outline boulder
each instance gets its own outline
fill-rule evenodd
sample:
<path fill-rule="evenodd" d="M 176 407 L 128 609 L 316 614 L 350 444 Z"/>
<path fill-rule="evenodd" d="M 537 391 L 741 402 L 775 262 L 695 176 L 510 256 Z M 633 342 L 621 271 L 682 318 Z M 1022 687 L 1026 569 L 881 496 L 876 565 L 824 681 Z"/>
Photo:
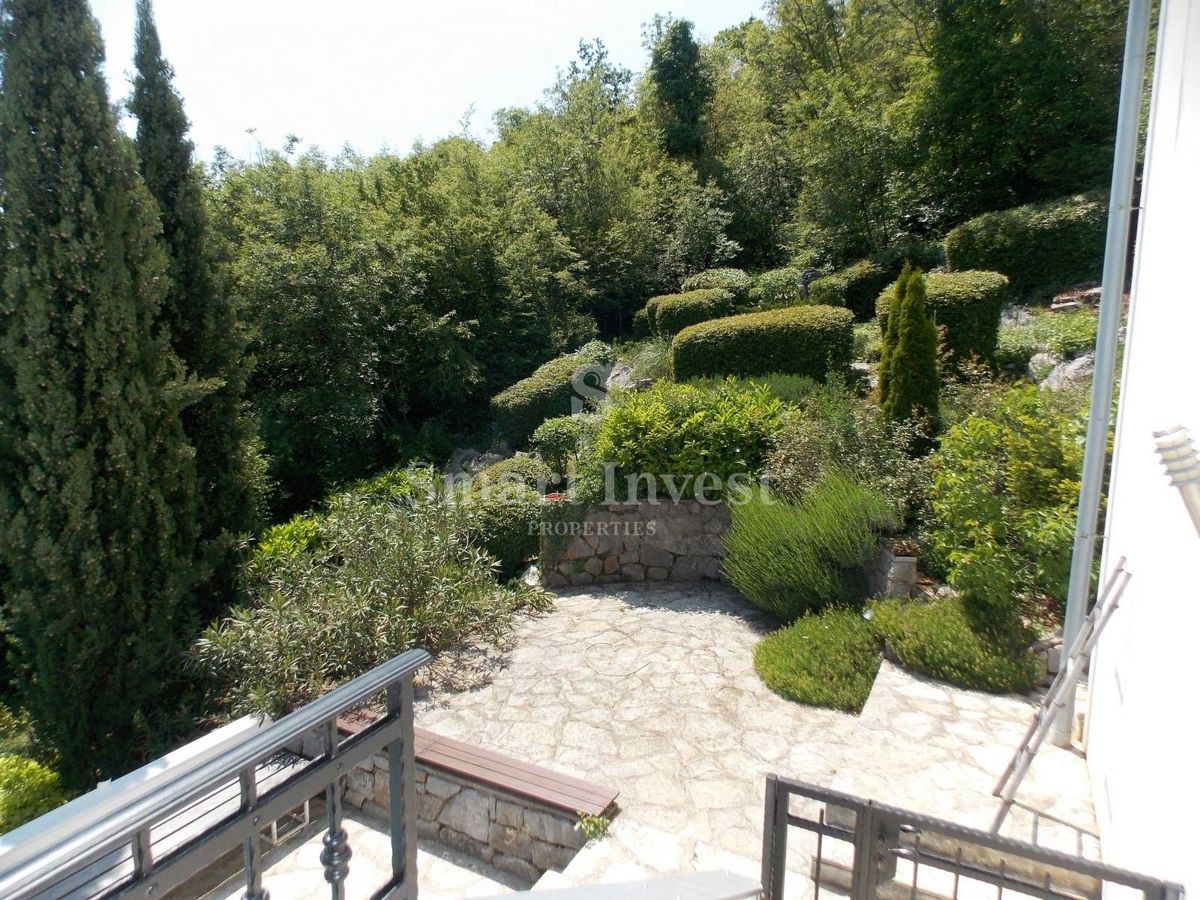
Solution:
<path fill-rule="evenodd" d="M 1075 359 L 1058 363 L 1040 383 L 1040 387 L 1051 390 L 1060 390 L 1067 387 L 1090 379 L 1094 370 L 1094 352 L 1089 352 Z"/>

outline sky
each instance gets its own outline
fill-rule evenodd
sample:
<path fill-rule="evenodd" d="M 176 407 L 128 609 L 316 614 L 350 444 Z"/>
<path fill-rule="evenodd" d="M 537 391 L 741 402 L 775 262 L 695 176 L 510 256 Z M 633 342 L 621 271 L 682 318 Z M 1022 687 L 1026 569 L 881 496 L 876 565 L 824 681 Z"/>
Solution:
<path fill-rule="evenodd" d="M 615 62 L 637 71 L 647 65 L 641 29 L 657 12 L 692 19 L 702 40 L 763 11 L 763 0 L 674 0 L 628 0 L 556 2 L 552 0 L 440 0 L 425 3 L 402 0 L 156 0 L 155 11 L 165 56 L 174 67 L 199 156 L 210 160 L 217 145 L 240 157 L 252 156 L 259 145 L 279 149 L 290 133 L 299 136 L 302 147 L 315 146 L 334 154 L 347 144 L 364 155 L 386 148 L 406 153 L 416 141 L 430 142 L 461 131 L 468 114 L 470 134 L 490 141 L 492 114 L 500 108 L 533 105 L 575 55 L 580 39 L 602 38 Z M 106 70 L 113 100 L 128 96 L 132 63 L 135 0 L 92 0 L 92 9 L 101 26 L 107 51 Z"/>

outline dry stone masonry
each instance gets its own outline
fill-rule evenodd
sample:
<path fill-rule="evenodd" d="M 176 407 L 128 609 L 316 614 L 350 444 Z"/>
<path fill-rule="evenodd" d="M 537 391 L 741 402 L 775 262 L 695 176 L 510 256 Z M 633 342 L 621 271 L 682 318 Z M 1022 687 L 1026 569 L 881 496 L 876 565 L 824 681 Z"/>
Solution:
<path fill-rule="evenodd" d="M 728 506 L 691 500 L 676 501 L 607 503 L 587 510 L 579 519 L 547 519 L 543 525 L 541 564 L 542 582 L 548 587 L 646 581 L 685 582 L 720 579 L 724 549 L 722 537 L 730 522 Z"/>

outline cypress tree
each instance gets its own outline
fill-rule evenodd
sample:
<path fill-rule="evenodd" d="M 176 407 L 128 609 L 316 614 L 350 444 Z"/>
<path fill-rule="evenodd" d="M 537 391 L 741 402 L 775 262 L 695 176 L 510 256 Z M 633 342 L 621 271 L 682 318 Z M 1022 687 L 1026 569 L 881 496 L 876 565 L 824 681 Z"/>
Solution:
<path fill-rule="evenodd" d="M 892 316 L 898 317 L 897 338 L 890 360 L 890 377 L 888 393 L 883 399 L 882 405 L 885 415 L 894 420 L 917 418 L 927 421 L 931 433 L 936 430 L 939 412 L 938 335 L 936 327 L 925 312 L 926 282 L 921 270 L 915 270 L 907 280 L 904 301 L 897 316 L 894 305 L 889 317 L 889 328 Z"/>
<path fill-rule="evenodd" d="M 893 294 L 886 319 L 879 368 L 878 383 L 881 406 L 885 404 L 890 390 L 891 374 L 891 361 L 898 341 L 900 313 L 906 297 L 907 284 L 912 272 L 910 263 L 906 263 L 893 287 Z"/>
<path fill-rule="evenodd" d="M 206 619 L 221 612 L 232 591 L 233 537 L 251 530 L 256 525 L 252 462 L 253 432 L 242 403 L 246 380 L 244 348 L 232 304 L 219 279 L 210 240 L 201 179 L 193 160 L 193 146 L 186 136 L 189 126 L 180 97 L 173 87 L 173 71 L 163 56 L 150 0 L 137 0 L 134 89 L 129 105 L 138 122 L 136 144 L 142 177 L 159 207 L 169 278 L 162 314 L 173 346 L 189 377 L 204 387 L 205 395 L 182 412 L 185 432 L 195 451 L 200 503 L 197 513 L 204 561 L 216 568 L 213 579 L 197 596 L 200 614 Z"/>
<path fill-rule="evenodd" d="M 656 23 L 662 30 L 652 48 L 649 77 L 654 89 L 657 116 L 663 132 L 664 149 L 671 156 L 696 160 L 701 157 L 704 147 L 703 114 L 714 93 L 712 80 L 702 63 L 701 49 L 693 34 L 693 24 L 687 20 L 675 20 L 664 23 L 660 18 Z"/>
<path fill-rule="evenodd" d="M 195 470 L 179 417 L 190 396 L 160 324 L 166 277 L 154 202 L 140 181 L 131 144 L 118 130 L 101 71 L 103 51 L 99 30 L 84 0 L 5 0 L 0 15 L 3 91 L 0 95 L 0 205 L 3 209 L 4 280 L 0 298 L 0 574 L 20 696 L 38 732 L 59 751 L 64 782 L 78 789 L 127 769 L 153 737 L 153 722 L 166 708 L 179 659 L 179 619 L 193 576 L 196 537 L 189 515 Z"/>

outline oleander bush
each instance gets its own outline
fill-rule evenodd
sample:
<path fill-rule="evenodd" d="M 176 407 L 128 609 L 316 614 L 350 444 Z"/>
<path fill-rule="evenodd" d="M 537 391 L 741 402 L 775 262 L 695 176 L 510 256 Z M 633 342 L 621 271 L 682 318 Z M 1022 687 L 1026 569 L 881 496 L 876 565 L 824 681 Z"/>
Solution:
<path fill-rule="evenodd" d="M 440 497 L 408 505 L 373 501 L 348 494 L 332 498 L 321 522 L 316 548 L 277 558 L 251 575 L 246 588 L 249 601 L 206 630 L 193 647 L 193 660 L 200 669 L 214 678 L 232 712 L 279 715 L 317 698 L 332 687 L 372 669 L 407 647 L 420 646 L 434 653 L 466 641 L 498 639 L 510 630 L 516 612 L 546 608 L 547 597 L 540 589 L 515 582 L 508 585 L 497 584 L 497 561 L 480 545 L 468 506 Z"/>
<path fill-rule="evenodd" d="M 0 834 L 8 832 L 60 806 L 69 799 L 69 795 L 61 784 L 58 774 L 48 767 L 28 757 L 18 754 L 6 753 L 0 755 Z"/>
<path fill-rule="evenodd" d="M 761 640 L 754 651 L 755 670 L 770 689 L 789 700 L 856 713 L 860 712 L 869 695 L 880 665 L 880 641 L 870 623 L 863 619 L 861 611 L 853 608 L 835 607 L 813 615 L 807 615 Z"/>
<path fill-rule="evenodd" d="M 940 329 L 945 329 L 941 347 L 953 363 L 957 364 L 975 357 L 988 364 L 994 362 L 999 332 L 1001 315 L 1009 295 L 1008 278 L 1000 273 L 985 271 L 964 271 L 949 273 L 932 273 L 926 276 L 926 294 L 925 307 L 929 316 Z M 889 285 L 877 296 L 876 309 L 881 329 L 886 329 L 889 311 L 893 300 L 893 286 Z"/>
<path fill-rule="evenodd" d="M 869 260 L 860 261 L 814 281 L 809 286 L 809 299 L 811 303 L 833 306 L 843 306 L 851 310 L 859 321 L 864 321 L 875 315 L 875 299 L 895 276 L 895 272 Z"/>
<path fill-rule="evenodd" d="M 763 272 L 755 276 L 753 280 L 754 286 L 750 293 L 750 299 L 758 309 L 769 309 L 806 303 L 816 303 L 804 288 L 801 269 L 793 267 L 784 267 Z"/>
<path fill-rule="evenodd" d="M 688 277 L 682 282 L 681 291 L 686 292 L 704 289 L 723 289 L 733 294 L 736 302 L 742 304 L 748 302 L 753 283 L 749 275 L 741 269 L 731 268 L 718 268 L 703 271 Z"/>
<path fill-rule="evenodd" d="M 523 446 L 540 423 L 551 417 L 572 414 L 572 399 L 577 397 L 575 379 L 580 376 L 589 390 L 602 391 L 604 383 L 603 370 L 612 365 L 613 350 L 603 342 L 593 341 L 573 353 L 559 357 L 543 365 L 528 377 L 507 388 L 491 399 L 491 410 L 502 431 L 515 446 Z"/>
<path fill-rule="evenodd" d="M 757 493 L 746 502 L 731 505 L 732 524 L 725 536 L 726 555 L 722 566 L 731 583 L 752 603 L 788 622 L 833 605 L 852 605 L 863 601 L 867 587 L 862 566 L 877 550 L 881 535 L 896 524 L 888 499 L 845 473 L 828 471 L 795 503 Z"/>
<path fill-rule="evenodd" d="M 1022 632 L 998 641 L 974 629 L 970 615 L 961 599 L 952 597 L 923 602 L 892 598 L 874 602 L 871 606 L 871 623 L 898 661 L 908 669 L 964 688 L 999 693 L 1026 693 L 1036 686 L 1039 672 L 1036 659 L 1029 647 L 1032 635 Z"/>
<path fill-rule="evenodd" d="M 506 488 L 516 486 L 523 489 L 533 490 L 539 493 L 545 493 L 553 480 L 554 474 L 549 465 L 541 459 L 530 456 L 517 455 L 492 464 L 476 473 L 472 480 L 472 488 L 485 493 L 500 493 Z"/>
<path fill-rule="evenodd" d="M 680 381 L 702 376 L 725 375 L 751 377 L 778 373 L 806 376 L 823 382 L 829 375 L 840 375 L 848 370 L 853 354 L 853 317 L 849 310 L 819 305 L 804 305 L 727 317 L 691 326 L 675 336 L 671 348 L 673 376 Z"/>
<path fill-rule="evenodd" d="M 682 293 L 651 298 L 647 305 L 647 316 L 652 317 L 651 324 L 652 333 L 661 338 L 666 338 L 693 324 L 730 315 L 735 312 L 735 297 L 730 291 L 718 288 L 692 290 Z"/>
<path fill-rule="evenodd" d="M 1107 192 L 1095 191 L 1038 204 L 1027 205 L 981 215 L 950 230 L 944 242 L 950 270 L 988 270 L 1002 273 L 1010 278 L 1012 295 L 1021 302 L 1040 302 L 1048 300 L 1058 291 L 1073 284 L 1100 280 L 1102 272 L 1107 221 Z"/>

